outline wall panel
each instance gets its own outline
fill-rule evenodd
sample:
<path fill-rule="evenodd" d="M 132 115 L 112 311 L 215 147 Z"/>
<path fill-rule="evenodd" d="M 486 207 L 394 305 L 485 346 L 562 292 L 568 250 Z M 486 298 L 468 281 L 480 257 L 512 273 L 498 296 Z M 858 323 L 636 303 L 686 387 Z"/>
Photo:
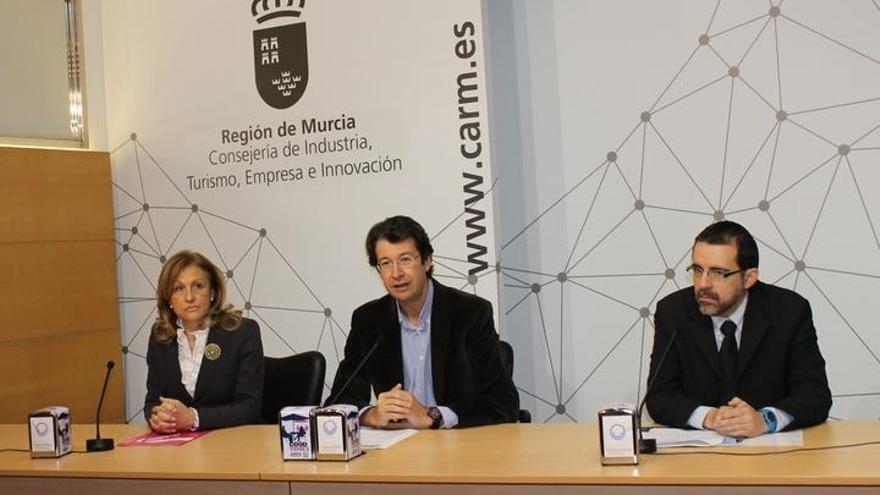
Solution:
<path fill-rule="evenodd" d="M 107 360 L 120 361 L 119 326 L 109 157 L 108 153 L 0 147 L 0 262 L 0 351 L 0 394 L 5 400 L 0 412 L 0 422 L 25 422 L 28 411 L 48 405 L 68 405 L 75 422 L 93 422 Z M 117 370 L 110 382 L 103 416 L 106 421 L 123 421 L 122 374 Z"/>

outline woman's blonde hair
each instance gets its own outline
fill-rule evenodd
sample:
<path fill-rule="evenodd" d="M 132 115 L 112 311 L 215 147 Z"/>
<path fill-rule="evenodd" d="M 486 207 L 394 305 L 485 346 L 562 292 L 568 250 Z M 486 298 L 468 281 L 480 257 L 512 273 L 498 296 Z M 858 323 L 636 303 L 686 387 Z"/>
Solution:
<path fill-rule="evenodd" d="M 171 306 L 171 298 L 177 278 L 184 269 L 191 267 L 196 267 L 204 271 L 208 278 L 209 286 L 213 296 L 205 322 L 208 327 L 216 326 L 227 331 L 234 331 L 240 326 L 242 318 L 241 311 L 234 308 L 232 304 L 226 304 L 226 289 L 224 277 L 220 269 L 203 255 L 197 252 L 186 250 L 178 252 L 168 259 L 161 271 L 157 287 L 157 306 L 158 314 L 154 328 L 154 335 L 159 343 L 166 343 L 177 338 L 177 317 Z"/>

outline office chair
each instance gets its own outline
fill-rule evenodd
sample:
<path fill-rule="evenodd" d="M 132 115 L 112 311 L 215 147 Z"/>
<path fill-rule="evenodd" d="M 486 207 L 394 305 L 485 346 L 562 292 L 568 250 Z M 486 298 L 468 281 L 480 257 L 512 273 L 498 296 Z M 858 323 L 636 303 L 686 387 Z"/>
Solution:
<path fill-rule="evenodd" d="M 499 349 L 501 356 L 502 363 L 508 371 L 510 377 L 513 378 L 514 355 L 512 346 L 507 342 L 499 339 Z M 531 423 L 531 413 L 526 409 L 520 409 L 518 413 L 518 422 L 523 423 Z"/>
<path fill-rule="evenodd" d="M 264 357 L 264 385 L 262 411 L 262 419 L 267 424 L 276 424 L 279 420 L 278 416 L 281 409 L 287 406 L 320 406 L 326 369 L 326 362 L 324 357 L 319 351 L 308 351 L 281 358 Z"/>

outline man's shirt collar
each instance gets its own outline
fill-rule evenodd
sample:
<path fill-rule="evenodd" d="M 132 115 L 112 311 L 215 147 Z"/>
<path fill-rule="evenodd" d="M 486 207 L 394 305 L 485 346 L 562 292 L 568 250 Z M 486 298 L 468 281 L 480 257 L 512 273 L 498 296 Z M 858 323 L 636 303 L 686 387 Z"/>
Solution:
<path fill-rule="evenodd" d="M 428 282 L 428 290 L 426 299 L 420 310 L 419 317 L 419 322 L 417 326 L 411 324 L 403 313 L 398 301 L 395 301 L 397 309 L 401 329 L 416 332 L 425 330 L 430 320 L 432 308 L 434 288 L 432 280 L 429 277 Z"/>

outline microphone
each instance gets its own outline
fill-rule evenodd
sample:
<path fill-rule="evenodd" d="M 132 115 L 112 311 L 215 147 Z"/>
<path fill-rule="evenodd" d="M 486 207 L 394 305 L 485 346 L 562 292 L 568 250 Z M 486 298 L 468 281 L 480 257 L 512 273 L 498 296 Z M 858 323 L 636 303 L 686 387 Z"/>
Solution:
<path fill-rule="evenodd" d="M 107 361 L 107 370 L 104 381 L 102 391 L 96 413 L 96 438 L 86 440 L 86 448 L 87 452 L 97 452 L 113 450 L 114 448 L 114 440 L 111 438 L 102 439 L 100 433 L 100 414 L 111 372 L 115 364 L 113 360 Z"/>
<path fill-rule="evenodd" d="M 368 361 L 372 354 L 376 349 L 384 337 L 384 333 L 378 336 L 369 350 L 346 381 L 340 388 L 337 393 L 333 396 L 333 400 L 328 400 L 325 404 L 331 405 L 345 392 L 353 380 Z"/>
<path fill-rule="evenodd" d="M 646 387 L 646 391 L 636 411 L 636 423 L 638 428 L 639 442 L 639 453 L 655 453 L 657 448 L 655 439 L 646 439 L 642 438 L 642 434 L 643 430 L 641 421 L 642 417 L 642 413 L 649 395 L 653 390 L 656 381 L 660 371 L 670 351 L 678 333 L 678 328 L 673 333 L 656 367 L 652 378 Z"/>

